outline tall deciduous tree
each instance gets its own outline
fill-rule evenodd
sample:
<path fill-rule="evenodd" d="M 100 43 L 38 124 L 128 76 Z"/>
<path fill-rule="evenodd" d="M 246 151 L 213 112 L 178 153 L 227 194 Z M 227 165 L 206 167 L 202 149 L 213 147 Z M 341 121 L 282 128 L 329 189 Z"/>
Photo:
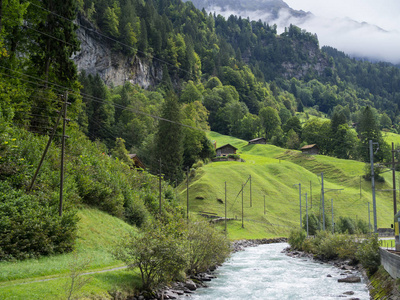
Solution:
<path fill-rule="evenodd" d="M 281 129 L 281 121 L 277 111 L 274 108 L 270 107 L 265 107 L 260 110 L 259 115 L 260 118 L 266 132 L 266 138 L 269 139 L 273 136 L 274 136 L 276 132 L 280 129 Z"/>

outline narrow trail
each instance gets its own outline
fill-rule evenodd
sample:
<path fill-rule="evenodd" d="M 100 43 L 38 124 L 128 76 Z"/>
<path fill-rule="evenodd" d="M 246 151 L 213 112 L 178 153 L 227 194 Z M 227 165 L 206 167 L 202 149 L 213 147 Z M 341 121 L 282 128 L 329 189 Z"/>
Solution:
<path fill-rule="evenodd" d="M 22 285 L 34 283 L 50 281 L 70 277 L 67 275 L 63 276 L 59 276 L 50 278 L 33 280 L 32 281 L 16 282 L 15 281 L 25 280 L 25 279 L 20 279 L 14 280 L 8 282 L 4 281 L 5 282 L 0 282 L 0 289 L 6 287 Z M 83 276 L 96 274 L 110 272 L 116 271 L 129 268 L 127 267 L 129 266 L 121 266 L 123 267 L 118 267 L 89 272 L 85 272 L 80 274 L 80 276 Z M 27 280 L 29 280 L 30 279 L 26 279 Z"/>

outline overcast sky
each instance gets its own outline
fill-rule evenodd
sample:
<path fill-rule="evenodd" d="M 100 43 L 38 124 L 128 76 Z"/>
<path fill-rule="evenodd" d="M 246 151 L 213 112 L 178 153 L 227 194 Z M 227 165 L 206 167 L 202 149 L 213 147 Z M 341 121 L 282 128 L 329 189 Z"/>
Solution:
<path fill-rule="evenodd" d="M 400 0 L 291 0 L 284 0 L 292 9 L 309 11 L 315 15 L 315 17 L 300 25 L 299 26 L 313 33 L 317 33 L 321 46 L 326 45 L 332 46 L 351 55 L 370 57 L 395 63 L 400 63 Z M 360 26 L 350 20 L 356 21 L 360 23 L 365 22 L 375 26 Z M 295 24 L 297 20 L 291 20 Z"/>

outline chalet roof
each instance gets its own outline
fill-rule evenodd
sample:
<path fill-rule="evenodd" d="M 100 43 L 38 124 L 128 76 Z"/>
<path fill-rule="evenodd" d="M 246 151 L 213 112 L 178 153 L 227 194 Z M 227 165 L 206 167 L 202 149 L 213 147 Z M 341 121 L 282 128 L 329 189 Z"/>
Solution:
<path fill-rule="evenodd" d="M 256 138 L 249 141 L 249 143 L 254 142 L 261 140 L 266 140 L 266 138 L 262 137 L 258 137 L 260 138 Z"/>
<path fill-rule="evenodd" d="M 309 145 L 306 145 L 301 148 L 301 150 L 302 150 L 313 149 L 311 148 L 317 147 L 318 148 L 317 144 L 313 144 Z"/>
<path fill-rule="evenodd" d="M 230 144 L 225 144 L 227 145 L 224 145 L 216 149 L 216 150 L 228 147 L 235 148 L 233 149 L 237 150 L 239 149 L 235 147 Z"/>

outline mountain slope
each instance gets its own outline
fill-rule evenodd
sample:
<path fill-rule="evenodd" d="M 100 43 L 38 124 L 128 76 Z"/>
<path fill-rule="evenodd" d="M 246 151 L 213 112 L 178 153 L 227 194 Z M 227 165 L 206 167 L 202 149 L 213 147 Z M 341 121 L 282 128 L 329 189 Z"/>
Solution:
<path fill-rule="evenodd" d="M 197 169 L 195 177 L 191 179 L 189 191 L 189 204 L 192 217 L 202 212 L 224 216 L 225 206 L 218 199 L 225 200 L 224 184 L 227 183 L 227 217 L 235 219 L 228 222 L 228 229 L 229 237 L 234 239 L 243 238 L 286 235 L 290 228 L 299 226 L 300 218 L 299 190 L 298 183 L 302 185 L 302 215 L 306 215 L 305 194 L 307 192 L 309 212 L 319 214 L 321 208 L 321 171 L 324 177 L 325 213 L 327 218 L 331 219 L 331 198 L 333 203 L 335 223 L 341 216 L 361 219 L 368 222 L 368 202 L 371 202 L 371 223 L 373 222 L 372 207 L 371 183 L 361 178 L 364 173 L 365 164 L 357 161 L 343 160 L 319 155 L 315 156 L 302 155 L 299 151 L 287 150 L 270 145 L 248 145 L 245 141 L 225 136 L 215 133 L 210 133 L 209 138 L 217 142 L 217 147 L 229 143 L 238 148 L 238 152 L 245 162 L 214 162 Z M 377 191 L 377 204 L 378 227 L 390 227 L 393 211 L 391 193 Z M 250 207 L 250 187 L 248 182 L 244 190 L 244 229 L 241 228 L 242 201 L 240 192 L 242 184 L 248 180 L 250 174 L 252 179 L 252 207 Z M 391 174 L 385 173 L 386 183 L 377 183 L 377 190 L 390 189 Z M 186 197 L 185 183 L 180 188 L 181 198 Z M 264 216 L 264 195 L 266 199 L 266 213 Z"/>

